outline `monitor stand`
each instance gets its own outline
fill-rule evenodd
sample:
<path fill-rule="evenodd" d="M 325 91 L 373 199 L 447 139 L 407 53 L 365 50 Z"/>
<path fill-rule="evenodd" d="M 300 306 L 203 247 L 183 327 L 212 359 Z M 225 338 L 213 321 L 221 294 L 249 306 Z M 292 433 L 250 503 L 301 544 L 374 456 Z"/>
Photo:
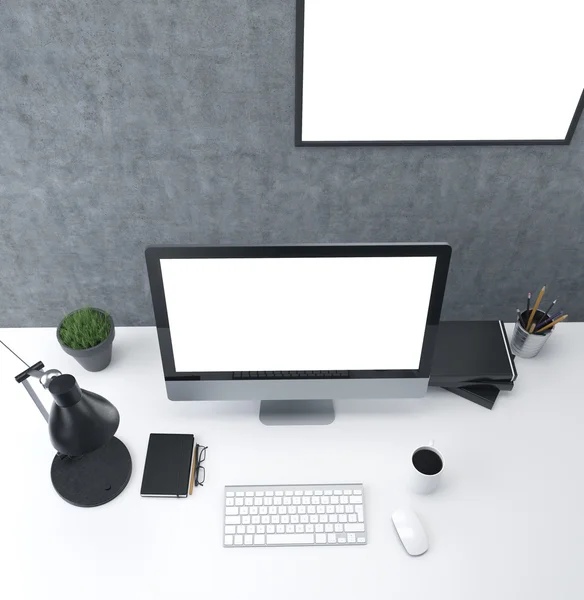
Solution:
<path fill-rule="evenodd" d="M 270 426 L 293 425 L 327 425 L 333 422 L 335 418 L 335 414 L 333 400 L 326 399 L 322 400 L 263 400 L 260 407 L 259 418 L 262 423 Z"/>

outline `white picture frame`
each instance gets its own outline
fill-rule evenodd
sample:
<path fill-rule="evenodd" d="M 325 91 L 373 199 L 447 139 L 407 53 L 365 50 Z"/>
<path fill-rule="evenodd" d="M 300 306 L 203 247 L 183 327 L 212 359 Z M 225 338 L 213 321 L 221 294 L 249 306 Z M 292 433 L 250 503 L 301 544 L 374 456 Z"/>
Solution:
<path fill-rule="evenodd" d="M 297 0 L 295 145 L 300 146 L 570 144 L 584 105 L 584 67 L 578 13 L 581 0 L 556 0 L 552 3 L 534 0 L 362 0 Z"/>

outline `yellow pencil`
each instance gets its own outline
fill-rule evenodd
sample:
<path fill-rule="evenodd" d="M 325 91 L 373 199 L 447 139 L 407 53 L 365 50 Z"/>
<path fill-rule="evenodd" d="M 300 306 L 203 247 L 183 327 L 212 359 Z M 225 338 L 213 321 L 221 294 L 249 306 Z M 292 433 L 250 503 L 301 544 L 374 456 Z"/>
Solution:
<path fill-rule="evenodd" d="M 196 466 L 197 456 L 197 446 L 195 443 L 194 455 L 192 461 L 192 469 L 191 478 L 190 482 L 189 495 L 192 495 L 195 479 Z"/>
<path fill-rule="evenodd" d="M 556 324 L 564 320 L 569 316 L 567 314 L 560 317 L 546 326 L 540 329 L 537 333 L 539 333 L 551 328 L 552 327 Z"/>
<path fill-rule="evenodd" d="M 537 310 L 545 292 L 546 288 L 545 284 L 541 290 L 538 296 L 530 315 L 529 318 L 528 322 L 525 329 L 529 332 L 530 330 L 531 325 L 535 316 L 537 312 Z"/>

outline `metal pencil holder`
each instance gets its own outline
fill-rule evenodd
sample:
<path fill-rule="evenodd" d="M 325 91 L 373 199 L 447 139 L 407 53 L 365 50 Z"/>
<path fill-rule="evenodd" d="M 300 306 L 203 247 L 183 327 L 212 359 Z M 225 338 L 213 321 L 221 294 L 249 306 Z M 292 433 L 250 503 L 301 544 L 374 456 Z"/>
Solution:
<path fill-rule="evenodd" d="M 516 323 L 510 342 L 512 352 L 517 356 L 524 358 L 531 358 L 537 355 L 545 343 L 549 338 L 555 327 L 549 329 L 542 333 L 530 333 L 523 327 L 522 322 L 527 323 L 531 311 L 524 311 L 520 316 Z M 537 310 L 533 322 L 538 323 L 542 319 L 546 319 L 547 315 L 542 311 Z"/>

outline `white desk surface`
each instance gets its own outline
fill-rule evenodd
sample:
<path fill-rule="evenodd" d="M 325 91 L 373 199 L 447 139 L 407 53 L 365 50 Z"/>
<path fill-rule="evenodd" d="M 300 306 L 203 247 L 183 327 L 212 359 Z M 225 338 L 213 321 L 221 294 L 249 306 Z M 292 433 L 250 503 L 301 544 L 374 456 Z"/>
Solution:
<path fill-rule="evenodd" d="M 266 427 L 258 421 L 258 403 L 172 403 L 166 398 L 155 328 L 117 328 L 112 364 L 102 373 L 87 373 L 58 347 L 53 329 L 0 329 L 0 337 L 30 364 L 40 360 L 48 367 L 75 374 L 81 386 L 107 397 L 118 407 L 122 420 L 117 435 L 128 446 L 133 460 L 133 474 L 125 491 L 109 504 L 91 510 L 73 507 L 56 496 L 50 481 L 50 465 L 54 454 L 44 421 L 23 387 L 13 380 L 24 367 L 0 345 L 1 452 L 1 599 L 72 600 L 198 598 L 205 600 L 235 598 L 326 599 L 565 600 L 584 598 L 584 465 L 582 370 L 584 362 L 584 323 L 559 325 L 538 358 L 517 361 L 519 377 L 514 391 L 500 394 L 493 412 L 441 390 L 430 390 L 425 398 L 382 401 L 336 402 L 337 420 L 330 426 L 299 428 Z M 369 544 L 362 547 L 222 548 L 223 485 L 230 484 L 313 483 L 364 482 Z M 208 447 L 207 483 L 188 499 L 142 499 L 139 493 L 148 437 L 150 432 L 191 432 Z M 408 492 L 403 478 L 413 448 L 433 438 L 445 457 L 444 486 L 432 496 L 418 497 Z M 419 513 L 429 536 L 430 550 L 419 558 L 408 557 L 396 537 L 390 519 L 392 510 L 409 505 Z M 34 383 L 46 400 L 51 396 Z"/>

